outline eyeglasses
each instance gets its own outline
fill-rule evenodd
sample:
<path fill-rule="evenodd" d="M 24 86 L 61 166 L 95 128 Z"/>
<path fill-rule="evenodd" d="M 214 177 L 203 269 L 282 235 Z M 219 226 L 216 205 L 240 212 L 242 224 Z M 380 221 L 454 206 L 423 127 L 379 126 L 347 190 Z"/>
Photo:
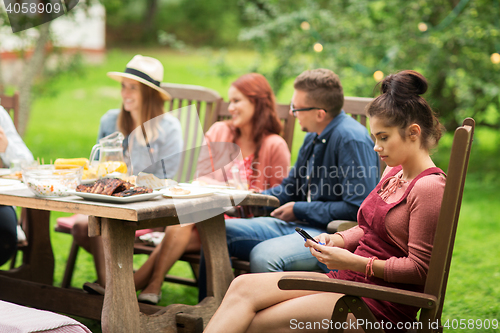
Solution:
<path fill-rule="evenodd" d="M 297 117 L 296 112 L 301 111 L 307 111 L 318 110 L 322 110 L 326 112 L 328 111 L 323 108 L 314 107 L 304 108 L 294 108 L 293 101 L 290 105 L 290 110 L 291 110 L 294 117 Z"/>

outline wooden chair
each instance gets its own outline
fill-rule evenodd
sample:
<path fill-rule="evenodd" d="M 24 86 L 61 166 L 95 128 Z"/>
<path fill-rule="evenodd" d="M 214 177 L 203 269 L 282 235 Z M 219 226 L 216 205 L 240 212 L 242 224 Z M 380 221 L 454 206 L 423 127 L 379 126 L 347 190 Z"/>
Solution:
<path fill-rule="evenodd" d="M 373 100 L 373 98 L 357 97 L 345 97 L 344 104 L 344 111 L 350 115 L 368 129 L 369 124 L 365 109 L 368 104 Z M 340 220 L 335 220 L 330 222 L 327 226 L 327 233 L 334 233 L 338 231 L 342 231 L 348 229 L 358 224 L 354 221 Z M 379 165 L 381 176 L 386 165 L 379 157 Z M 371 139 L 374 139 L 373 135 Z"/>
<path fill-rule="evenodd" d="M 213 124 L 212 120 L 214 116 L 218 112 L 222 98 L 217 92 L 211 89 L 201 86 L 167 83 L 162 83 L 161 87 L 171 94 L 172 99 L 165 104 L 165 111 L 178 118 L 184 131 L 183 136 L 184 147 L 179 168 L 177 173 L 174 179 L 179 182 L 186 182 L 191 180 L 194 173 L 199 152 L 199 149 L 191 149 L 191 147 L 200 146 L 203 139 L 203 133 Z M 62 281 L 62 287 L 66 288 L 70 287 L 79 248 L 78 244 L 73 240 L 71 247 Z M 181 283 L 186 285 L 197 286 L 196 280 L 177 277 L 167 276 L 166 281 Z M 135 254 L 150 254 L 154 247 L 141 243 L 136 243 L 135 250 Z M 64 233 L 71 234 L 71 229 L 56 225 L 55 231 Z M 197 263 L 188 257 L 182 258 L 187 261 L 192 261 L 193 273 L 197 275 L 198 271 L 195 265 Z M 193 113 L 191 111 L 194 106 L 201 124 L 197 123 Z"/>
<path fill-rule="evenodd" d="M 18 127 L 19 119 L 19 92 L 16 91 L 12 96 L 4 95 L 5 94 L 0 94 L 0 106 L 1 106 L 8 112 L 12 119 L 15 127 L 17 128 Z M 2 161 L 0 159 L 0 167 L 10 167 L 8 166 L 4 166 Z"/>
<path fill-rule="evenodd" d="M 5 110 L 11 115 L 15 127 L 18 128 L 19 120 L 19 92 L 16 91 L 12 96 L 4 95 L 5 94 L 0 94 L 0 105 L 5 108 Z"/>
<path fill-rule="evenodd" d="M 161 87 L 171 94 L 172 99 L 165 107 L 166 111 L 169 111 L 180 120 L 183 131 L 183 137 L 184 147 L 181 159 L 181 163 L 174 179 L 179 182 L 188 182 L 192 180 L 196 169 L 196 164 L 203 139 L 204 134 L 216 120 L 222 101 L 221 96 L 214 90 L 200 86 L 168 83 L 162 83 Z M 196 120 L 192 111 L 195 106 L 200 123 L 196 123 Z"/>
<path fill-rule="evenodd" d="M 352 312 L 358 320 L 363 319 L 375 323 L 376 319 L 361 297 L 369 298 L 393 302 L 399 304 L 415 306 L 421 308 L 418 326 L 414 328 L 420 332 L 443 332 L 441 318 L 458 221 L 474 130 L 475 123 L 472 118 L 467 118 L 455 132 L 450 158 L 445 189 L 442 203 L 427 277 L 424 292 L 422 293 L 371 285 L 357 282 L 336 280 L 328 278 L 314 279 L 287 277 L 281 279 L 278 283 L 279 289 L 290 290 L 311 290 L 340 293 L 345 295 L 337 303 L 333 311 L 332 322 L 345 322 L 348 313 Z M 368 329 L 364 327 L 365 332 L 385 332 L 382 330 Z M 332 327 L 328 332 L 342 332 L 342 329 L 336 329 Z M 440 324 L 435 327 L 428 324 L 437 322 Z"/>

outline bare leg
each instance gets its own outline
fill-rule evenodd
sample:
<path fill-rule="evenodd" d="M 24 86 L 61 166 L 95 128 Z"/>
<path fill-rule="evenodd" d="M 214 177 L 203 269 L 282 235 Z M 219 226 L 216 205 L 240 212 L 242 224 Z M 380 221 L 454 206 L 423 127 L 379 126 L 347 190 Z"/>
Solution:
<path fill-rule="evenodd" d="M 88 216 L 84 215 L 79 215 L 72 229 L 72 234 L 77 244 L 93 255 L 96 271 L 97 277 L 97 281 L 101 286 L 105 286 L 105 264 L 103 246 L 101 237 L 88 237 Z"/>
<path fill-rule="evenodd" d="M 92 253 L 91 251 L 90 242 L 90 238 L 88 235 L 88 216 L 86 215 L 81 215 L 81 218 L 78 218 L 75 222 L 71 230 L 71 232 L 76 243 L 80 246 L 84 248 L 87 252 Z"/>
<path fill-rule="evenodd" d="M 97 283 L 104 287 L 105 287 L 106 283 L 106 274 L 104 254 L 103 244 L 101 235 L 96 237 L 89 237 L 90 243 L 91 252 L 94 258 L 94 262 L 96 270 L 97 276 Z"/>
<path fill-rule="evenodd" d="M 165 236 L 162 241 L 161 245 L 156 248 L 144 264 L 134 275 L 135 286 L 137 290 L 143 289 L 143 293 L 148 293 L 159 294 L 165 275 L 186 250 L 192 251 L 200 249 L 200 243 L 198 235 L 194 228 L 194 225 L 174 226 L 168 226 L 165 231 Z"/>
<path fill-rule="evenodd" d="M 155 248 L 146 261 L 134 274 L 134 282 L 136 290 L 141 290 L 145 288 L 151 278 L 154 268 L 155 261 L 157 256 L 160 251 L 162 244 L 155 247 Z"/>
<path fill-rule="evenodd" d="M 220 306 L 214 315 L 206 328 L 205 332 L 246 332 L 252 323 L 258 312 L 279 303 L 292 299 L 308 295 L 318 294 L 318 292 L 312 291 L 282 290 L 278 288 L 277 283 L 282 276 L 289 275 L 311 277 L 324 277 L 323 273 L 307 272 L 274 272 L 272 273 L 261 273 L 242 275 L 237 277 L 231 284 Z"/>
<path fill-rule="evenodd" d="M 330 326 L 335 324 L 330 322 L 333 310 L 338 299 L 343 296 L 342 294 L 328 293 L 324 292 L 295 298 L 287 300 L 257 312 L 247 331 L 248 333 L 267 332 L 279 333 L 284 332 L 327 332 Z M 347 321 L 353 321 L 353 326 L 348 325 L 347 328 L 356 327 L 356 318 L 351 314 L 349 314 Z M 362 329 L 357 330 L 347 329 L 343 332 L 363 332 Z"/>

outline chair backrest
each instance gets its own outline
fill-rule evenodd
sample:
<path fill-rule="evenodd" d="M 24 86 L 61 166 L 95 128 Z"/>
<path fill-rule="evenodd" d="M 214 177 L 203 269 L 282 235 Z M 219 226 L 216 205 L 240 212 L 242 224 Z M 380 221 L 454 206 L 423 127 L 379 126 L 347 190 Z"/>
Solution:
<path fill-rule="evenodd" d="M 177 117 L 180 121 L 184 131 L 183 135 L 184 147 L 179 168 L 177 174 L 174 179 L 179 182 L 186 182 L 191 180 L 195 172 L 196 162 L 198 159 L 199 149 L 190 149 L 193 147 L 199 147 L 203 140 L 203 135 L 213 123 L 211 120 L 218 111 L 222 100 L 221 96 L 214 90 L 202 86 L 166 83 L 162 83 L 161 87 L 171 94 L 172 100 L 167 103 L 166 111 L 174 111 L 173 115 Z M 196 119 L 192 116 L 191 112 L 180 112 L 181 107 L 188 107 L 188 110 L 195 106 L 201 125 L 195 123 Z"/>
<path fill-rule="evenodd" d="M 343 109 L 346 113 L 350 115 L 364 126 L 367 127 L 367 117 L 365 112 L 365 108 L 374 98 L 356 97 L 344 97 L 344 104 Z"/>
<path fill-rule="evenodd" d="M 364 126 L 367 127 L 368 123 L 367 120 L 367 116 L 365 110 L 366 106 L 374 99 L 372 98 L 358 97 L 344 97 L 344 104 L 343 108 L 346 113 L 350 115 Z M 386 165 L 379 157 L 380 175 L 382 175 Z M 371 138 L 375 141 L 374 137 Z"/>
<path fill-rule="evenodd" d="M 283 131 L 281 135 L 286 142 L 290 150 L 292 149 L 293 138 L 295 122 L 295 117 L 289 113 L 291 107 L 287 104 L 277 104 L 276 110 L 279 118 L 282 123 L 283 127 Z M 212 120 L 213 122 L 229 119 L 232 117 L 228 110 L 229 102 L 222 101 L 219 111 Z"/>
<path fill-rule="evenodd" d="M 420 317 L 420 322 L 427 323 L 431 320 L 434 321 L 441 318 L 442 311 L 451 261 L 459 215 L 471 148 L 475 123 L 472 118 L 466 118 L 463 123 L 462 126 L 456 129 L 452 146 L 449 165 L 447 173 L 447 178 L 438 221 L 430 264 L 425 286 L 425 293 L 433 295 L 437 298 L 437 306 L 430 310 L 422 309 Z"/>
<path fill-rule="evenodd" d="M 19 120 L 19 92 L 15 92 L 12 96 L 8 96 L 3 94 L 0 94 L 0 105 L 5 108 L 5 109 L 11 116 L 13 120 L 15 127 L 18 128 Z"/>

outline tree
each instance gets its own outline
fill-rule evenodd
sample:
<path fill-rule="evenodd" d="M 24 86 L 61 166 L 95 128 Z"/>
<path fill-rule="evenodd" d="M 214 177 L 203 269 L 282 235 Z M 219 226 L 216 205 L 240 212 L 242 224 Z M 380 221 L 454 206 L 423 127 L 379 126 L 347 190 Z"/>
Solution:
<path fill-rule="evenodd" d="M 431 0 L 406 1 L 402 0 L 376 1 L 358 0 L 297 0 L 285 3 L 279 0 L 255 1 L 247 3 L 246 14 L 255 24 L 252 28 L 244 29 L 240 35 L 241 41 L 251 41 L 263 55 L 274 54 L 275 64 L 267 73 L 275 89 L 279 90 L 285 81 L 295 76 L 305 69 L 322 66 L 334 70 L 340 77 L 348 94 L 360 96 L 371 96 L 375 95 L 373 74 L 376 70 L 388 74 L 404 69 L 414 69 L 423 73 L 429 80 L 430 89 L 426 96 L 448 128 L 454 128 L 466 116 L 474 116 L 480 124 L 500 128 L 500 117 L 491 115 L 500 112 L 500 89 L 498 85 L 499 64 L 493 64 L 489 57 L 500 50 L 498 39 L 500 35 L 500 5 L 498 0 Z"/>
<path fill-rule="evenodd" d="M 32 41 L 25 31 L 23 31 L 17 33 L 20 38 L 26 41 L 27 48 L 33 47 L 33 52 L 27 52 L 28 48 L 19 50 L 19 54 L 23 62 L 23 66 L 18 87 L 19 93 L 19 101 L 20 105 L 18 131 L 23 136 L 28 122 L 31 105 L 33 101 L 33 87 L 38 76 L 42 74 L 45 68 L 46 60 L 50 54 L 54 54 L 55 47 L 51 51 L 47 51 L 47 46 L 51 39 L 50 27 L 51 21 L 45 23 L 31 29 L 37 29 L 38 35 Z M 65 1 L 68 10 L 65 15 L 73 16 L 74 11 L 70 10 L 79 2 L 74 0 Z M 9 22 L 6 13 L 2 11 L 0 14 L 0 26 L 9 26 Z M 89 0 L 84 2 L 80 2 L 79 6 L 86 14 L 93 1 Z M 0 69 L 0 93 L 4 88 L 3 77 Z"/>
<path fill-rule="evenodd" d="M 32 89 L 36 76 L 39 75 L 44 66 L 47 55 L 45 48 L 50 36 L 49 27 L 50 29 L 50 22 L 47 22 L 39 27 L 39 35 L 36 41 L 35 47 L 32 55 L 29 59 L 25 59 L 25 62 L 19 88 L 19 117 L 18 132 L 23 136 L 28 122 L 31 105 L 33 100 L 32 95 Z"/>

